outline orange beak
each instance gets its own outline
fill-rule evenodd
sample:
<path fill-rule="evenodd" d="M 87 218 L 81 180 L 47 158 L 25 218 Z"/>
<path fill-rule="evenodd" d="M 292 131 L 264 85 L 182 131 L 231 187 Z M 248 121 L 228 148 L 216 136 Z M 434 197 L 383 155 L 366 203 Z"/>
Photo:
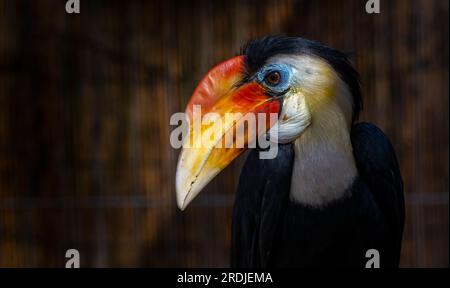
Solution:
<path fill-rule="evenodd" d="M 188 136 L 179 157 L 176 175 L 176 189 L 178 206 L 182 211 L 214 177 L 243 152 L 274 124 L 270 119 L 271 113 L 278 113 L 280 108 L 279 102 L 266 95 L 264 87 L 255 82 L 243 83 L 245 64 L 244 56 L 236 56 L 214 67 L 203 79 L 195 90 L 187 105 L 186 112 L 189 124 Z"/>

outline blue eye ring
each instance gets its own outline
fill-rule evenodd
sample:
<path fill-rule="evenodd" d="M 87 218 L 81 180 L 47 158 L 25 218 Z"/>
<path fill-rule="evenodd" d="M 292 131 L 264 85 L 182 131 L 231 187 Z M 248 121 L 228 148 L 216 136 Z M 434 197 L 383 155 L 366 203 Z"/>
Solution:
<path fill-rule="evenodd" d="M 282 64 L 270 64 L 260 70 L 260 71 L 257 75 L 257 80 L 266 87 L 274 92 L 280 92 L 285 90 L 289 87 L 291 78 L 292 70 L 289 66 Z"/>

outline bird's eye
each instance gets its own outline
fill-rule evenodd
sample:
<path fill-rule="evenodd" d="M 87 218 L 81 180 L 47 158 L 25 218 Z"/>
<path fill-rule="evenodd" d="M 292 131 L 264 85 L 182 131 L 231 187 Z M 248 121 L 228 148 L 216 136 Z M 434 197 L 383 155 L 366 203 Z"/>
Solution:
<path fill-rule="evenodd" d="M 265 77 L 265 81 L 268 85 L 273 86 L 274 86 L 278 85 L 281 81 L 281 76 L 279 72 L 277 71 L 271 71 L 273 72 L 269 72 Z"/>

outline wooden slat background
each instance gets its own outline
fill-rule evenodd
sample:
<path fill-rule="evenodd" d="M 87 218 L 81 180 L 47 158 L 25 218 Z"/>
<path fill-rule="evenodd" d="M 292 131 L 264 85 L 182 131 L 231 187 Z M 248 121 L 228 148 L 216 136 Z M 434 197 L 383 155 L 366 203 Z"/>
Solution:
<path fill-rule="evenodd" d="M 169 146 L 170 115 L 182 110 L 201 76 L 214 64 L 235 55 L 248 38 L 267 34 L 282 33 L 320 40 L 343 51 L 355 52 L 354 62 L 361 74 L 365 108 L 361 118 L 376 123 L 388 134 L 397 150 L 405 183 L 407 215 L 401 263 L 405 267 L 433 267 L 448 266 L 448 127 L 448 60 L 448 0 L 381 1 L 381 14 L 368 15 L 364 10 L 365 0 L 343 1 L 272 1 L 268 0 L 248 1 L 233 0 L 223 1 L 93 1 L 81 0 L 81 15 L 69 15 L 64 12 L 65 0 L 17 1 L 0 0 L 0 267 L 63 267 L 65 250 L 76 247 L 80 252 L 82 267 L 217 267 L 228 266 L 231 212 L 233 193 L 243 159 L 236 161 L 209 185 L 204 193 L 183 213 L 177 211 L 174 194 L 174 176 L 178 151 Z"/>

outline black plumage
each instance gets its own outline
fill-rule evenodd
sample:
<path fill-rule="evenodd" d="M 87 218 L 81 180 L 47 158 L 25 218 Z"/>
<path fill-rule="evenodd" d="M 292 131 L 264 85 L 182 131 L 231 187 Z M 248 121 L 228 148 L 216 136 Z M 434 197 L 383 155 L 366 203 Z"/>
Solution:
<path fill-rule="evenodd" d="M 292 144 L 279 146 L 278 156 L 273 160 L 259 159 L 258 150 L 251 151 L 242 170 L 233 211 L 231 266 L 237 267 L 364 267 L 367 260 L 365 254 L 368 249 L 376 248 L 380 253 L 381 267 L 397 267 L 399 263 L 400 250 L 404 219 L 404 204 L 402 180 L 394 151 L 388 139 L 379 128 L 369 123 L 360 123 L 353 126 L 351 133 L 352 144 L 359 175 L 351 186 L 348 196 L 321 207 L 310 207 L 295 203 L 289 199 L 289 195 L 294 155 Z"/>

